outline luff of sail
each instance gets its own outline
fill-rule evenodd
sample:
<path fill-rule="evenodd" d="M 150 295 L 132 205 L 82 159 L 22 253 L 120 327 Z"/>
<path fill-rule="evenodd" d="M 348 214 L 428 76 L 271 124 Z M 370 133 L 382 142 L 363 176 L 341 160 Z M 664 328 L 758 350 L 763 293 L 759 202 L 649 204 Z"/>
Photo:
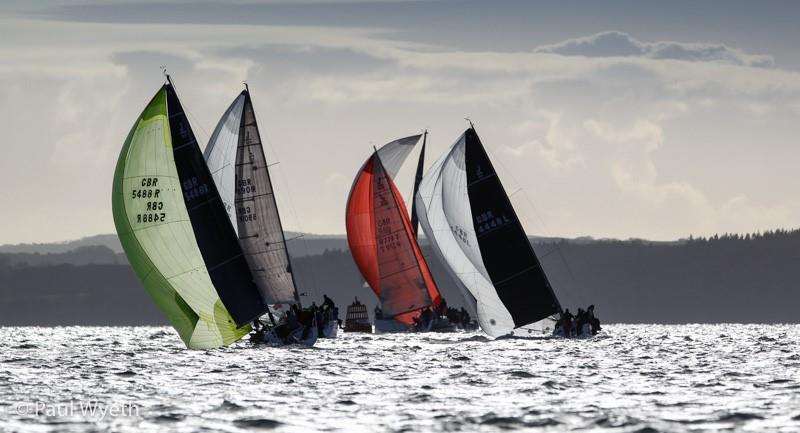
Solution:
<path fill-rule="evenodd" d="M 295 303 L 298 298 L 283 230 L 267 163 L 249 91 L 245 89 L 232 103 L 219 122 L 205 150 L 205 157 L 228 213 L 231 222 L 237 232 L 240 244 L 255 279 L 260 295 L 266 304 Z"/>
<path fill-rule="evenodd" d="M 249 326 L 238 327 L 220 298 L 213 284 L 198 244 L 182 192 L 184 179 L 180 175 L 174 159 L 173 130 L 169 117 L 172 112 L 168 106 L 169 85 L 165 85 L 154 96 L 134 124 L 124 143 L 115 170 L 112 192 L 112 206 L 115 225 L 121 243 L 131 265 L 147 291 L 178 333 L 187 347 L 195 349 L 211 348 L 234 342 L 249 332 Z"/>
<path fill-rule="evenodd" d="M 416 312 L 431 305 L 438 307 L 441 297 L 415 238 L 405 205 L 392 179 L 411 149 L 420 140 L 418 135 L 391 142 L 372 154 L 359 171 L 348 198 L 346 213 L 346 225 L 348 241 L 351 253 L 364 278 L 381 301 L 384 314 L 411 326 Z"/>
<path fill-rule="evenodd" d="M 539 321 L 561 310 L 560 305 L 520 223 L 500 180 L 474 129 L 470 127 L 425 176 L 415 199 L 420 213 L 420 223 L 426 235 L 449 268 L 474 298 L 477 307 L 479 323 L 486 333 L 493 336 L 505 335 L 515 328 Z"/>

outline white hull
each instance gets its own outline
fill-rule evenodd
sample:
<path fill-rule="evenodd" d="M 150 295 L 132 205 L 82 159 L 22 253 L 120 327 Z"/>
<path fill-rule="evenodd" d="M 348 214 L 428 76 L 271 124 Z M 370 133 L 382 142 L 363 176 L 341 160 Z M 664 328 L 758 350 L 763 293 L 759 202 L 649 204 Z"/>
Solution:
<path fill-rule="evenodd" d="M 322 335 L 319 336 L 322 338 L 328 338 L 332 339 L 337 337 L 339 328 L 337 320 L 329 320 L 325 325 L 322 331 Z"/>

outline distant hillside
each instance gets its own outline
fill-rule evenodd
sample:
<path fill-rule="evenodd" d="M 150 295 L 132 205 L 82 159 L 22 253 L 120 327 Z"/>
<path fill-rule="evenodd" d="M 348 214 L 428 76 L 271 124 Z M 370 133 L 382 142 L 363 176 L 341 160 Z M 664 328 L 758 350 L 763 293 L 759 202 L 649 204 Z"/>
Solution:
<path fill-rule="evenodd" d="M 0 245 L 0 253 L 37 253 L 41 254 L 56 253 L 66 253 L 81 247 L 88 246 L 103 246 L 116 253 L 123 253 L 122 248 L 116 234 L 105 234 L 92 236 L 70 241 L 49 243 L 20 244 L 10 245 Z"/>
<path fill-rule="evenodd" d="M 113 234 L 102 234 L 64 242 L 28 244 L 0 245 L 0 253 L 56 254 L 68 254 L 80 248 L 99 246 L 105 247 L 115 253 L 122 254 L 123 250 L 117 236 Z M 314 234 L 290 232 L 286 232 L 287 243 L 290 253 L 294 257 L 322 254 L 325 250 L 348 250 L 346 235 L 328 234 Z M 567 242 L 577 244 L 585 244 L 608 240 L 599 240 L 589 237 L 583 237 L 570 239 L 555 237 L 540 237 L 530 236 L 531 242 L 539 243 Z M 684 242 L 684 240 L 667 242 L 651 241 L 642 241 L 647 243 L 668 245 Z M 65 263 L 72 263 L 72 260 L 64 256 Z M 426 244 L 424 234 L 421 238 L 421 244 Z"/>
<path fill-rule="evenodd" d="M 779 230 L 756 235 L 727 235 L 669 243 L 638 241 L 584 240 L 580 242 L 564 240 L 536 240 L 534 246 L 562 304 L 572 309 L 594 303 L 604 321 L 635 323 L 743 322 L 772 323 L 800 323 L 797 311 L 800 299 L 800 231 Z M 165 323 L 128 265 L 110 264 L 122 258 L 105 246 L 52 254 L 0 254 L 0 325 L 121 324 Z M 365 286 L 348 250 L 333 248 L 309 256 L 293 255 L 295 275 L 305 303 L 318 300 L 327 292 L 339 305 L 349 304 L 355 295 L 372 308 L 376 300 L 370 289 Z M 461 305 L 461 296 L 443 266 L 422 246 L 443 295 L 451 305 Z M 324 240 L 341 243 L 343 239 Z M 306 243 L 316 241 L 310 236 Z"/>
<path fill-rule="evenodd" d="M 124 254 L 120 253 L 116 253 L 111 249 L 103 245 L 95 246 L 81 246 L 67 252 L 37 253 L 22 252 L 16 253 L 0 253 L 0 257 L 4 257 L 7 265 L 12 266 L 50 266 L 68 264 L 76 266 L 94 264 L 120 264 L 124 265 L 128 263 Z"/>
<path fill-rule="evenodd" d="M 123 253 L 122 247 L 116 234 L 102 234 L 83 238 L 76 240 L 62 242 L 6 245 L 0 245 L 0 253 L 56 254 L 67 254 L 82 247 L 89 247 L 100 246 L 105 247 L 115 253 Z M 348 244 L 344 235 L 329 235 L 303 234 L 291 232 L 285 232 L 291 256 L 316 255 L 330 249 L 346 249 Z"/>

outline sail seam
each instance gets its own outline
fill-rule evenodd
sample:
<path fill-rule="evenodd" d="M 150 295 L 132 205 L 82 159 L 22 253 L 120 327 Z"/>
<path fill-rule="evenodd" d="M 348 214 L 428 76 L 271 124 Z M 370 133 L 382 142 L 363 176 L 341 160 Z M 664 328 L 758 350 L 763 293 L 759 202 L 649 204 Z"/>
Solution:
<path fill-rule="evenodd" d="M 382 277 L 382 279 L 388 278 L 394 275 L 396 275 L 404 272 L 408 270 L 417 268 L 417 266 L 413 265 L 412 265 L 401 270 L 393 272 L 394 273 L 387 274 Z"/>
<path fill-rule="evenodd" d="M 224 261 L 217 264 L 212 267 L 208 267 L 208 271 L 210 272 L 226 264 L 238 259 L 243 256 L 243 254 L 239 254 L 237 255 L 232 257 Z"/>
<path fill-rule="evenodd" d="M 188 208 L 188 212 L 190 213 L 195 210 L 201 207 L 206 206 L 210 204 L 219 199 L 218 197 L 213 197 L 211 198 L 206 200 L 196 205 L 191 208 Z"/>
<path fill-rule="evenodd" d="M 244 198 L 235 199 L 233 203 L 240 203 L 246 201 L 250 201 L 260 197 L 272 195 L 275 194 L 272 192 L 268 192 L 270 193 L 264 193 Z"/>
<path fill-rule="evenodd" d="M 479 179 L 467 184 L 467 188 L 472 186 L 493 178 L 498 176 L 495 172 L 491 174 L 483 177 Z"/>

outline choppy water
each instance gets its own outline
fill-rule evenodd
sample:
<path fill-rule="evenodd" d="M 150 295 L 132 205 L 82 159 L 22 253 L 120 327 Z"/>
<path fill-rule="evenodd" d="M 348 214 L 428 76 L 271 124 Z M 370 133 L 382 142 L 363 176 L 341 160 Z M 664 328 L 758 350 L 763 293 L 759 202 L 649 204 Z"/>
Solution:
<path fill-rule="evenodd" d="M 515 429 L 551 431 L 602 430 L 639 432 L 724 430 L 747 431 L 800 431 L 800 326 L 721 325 L 709 326 L 617 326 L 607 326 L 603 337 L 581 341 L 546 338 L 489 340 L 478 333 L 389 335 L 344 334 L 335 340 L 320 340 L 315 348 L 264 348 L 242 343 L 222 350 L 187 351 L 168 328 L 0 328 L 0 431 L 36 430 L 91 431 L 96 430 L 135 431 L 242 431 L 258 429 L 282 431 L 493 431 Z"/>

